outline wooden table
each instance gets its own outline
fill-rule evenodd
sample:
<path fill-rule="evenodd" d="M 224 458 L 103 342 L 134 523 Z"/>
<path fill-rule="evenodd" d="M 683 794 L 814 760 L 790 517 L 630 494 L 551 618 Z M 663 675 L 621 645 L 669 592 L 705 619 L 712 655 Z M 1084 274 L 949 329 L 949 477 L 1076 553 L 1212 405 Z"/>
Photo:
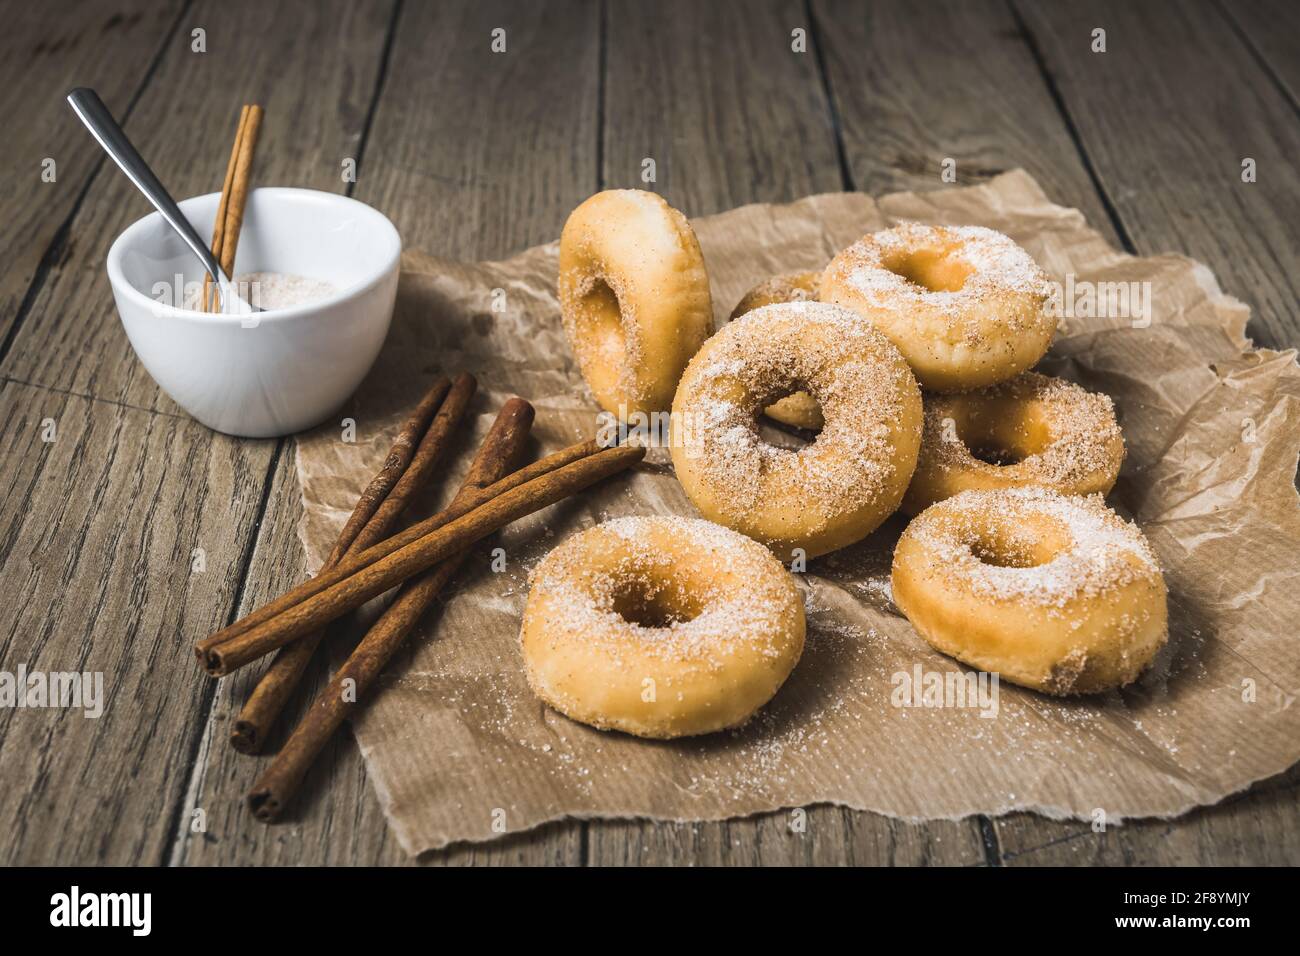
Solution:
<path fill-rule="evenodd" d="M 0 710 L 0 863 L 407 863 L 388 831 L 351 736 L 341 733 L 317 767 L 289 824 L 265 828 L 241 804 L 259 765 L 225 745 L 230 718 L 251 687 L 246 676 L 212 682 L 193 663 L 190 643 L 283 590 L 303 574 L 293 440 L 243 441 L 216 434 L 186 417 L 135 360 L 113 308 L 103 265 L 109 243 L 147 205 L 93 145 L 61 99 L 72 85 L 94 85 L 177 196 L 209 192 L 219 185 L 239 103 L 262 102 L 268 116 L 258 157 L 259 181 L 347 192 L 392 216 L 408 246 L 455 259 L 498 257 L 557 236 L 568 210 L 600 187 L 639 185 L 643 158 L 655 159 L 658 191 L 691 216 L 825 191 L 939 189 L 944 159 L 955 159 L 959 186 L 1024 166 L 1058 203 L 1076 206 L 1114 243 L 1134 253 L 1184 252 L 1210 265 L 1226 289 L 1251 304 L 1254 339 L 1273 348 L 1297 345 L 1297 185 L 1300 6 L 1280 0 L 1244 4 L 964 2 L 517 2 L 329 0 L 298 4 L 223 0 L 3 0 L 0 108 L 6 134 L 0 241 L 0 486 L 0 669 L 103 670 L 109 703 L 99 720 L 66 710 Z M 1300 862 L 1296 769 L 1177 821 L 1135 822 L 1095 834 L 1088 825 L 1024 816 L 915 824 L 829 806 L 811 809 L 805 834 L 790 833 L 785 813 L 719 823 L 574 822 L 433 855 L 429 863 L 1279 864 Z M 1254 159 L 1258 181 L 1242 183 L 1243 159 Z M 1105 29 L 1106 52 L 1092 52 L 1094 28 Z M 505 29 L 505 53 L 490 49 L 495 28 Z M 345 160 L 357 161 L 356 183 L 343 180 Z"/>

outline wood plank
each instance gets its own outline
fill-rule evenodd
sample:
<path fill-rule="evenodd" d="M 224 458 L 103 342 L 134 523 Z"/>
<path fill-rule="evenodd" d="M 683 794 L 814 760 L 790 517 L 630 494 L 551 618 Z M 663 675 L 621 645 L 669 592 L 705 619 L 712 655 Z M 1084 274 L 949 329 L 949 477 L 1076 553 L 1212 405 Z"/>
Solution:
<path fill-rule="evenodd" d="M 831 115 L 811 40 L 805 54 L 792 50 L 792 30 L 811 28 L 803 5 L 777 2 L 699 4 L 685 0 L 663 4 L 615 3 L 608 4 L 604 155 L 605 182 L 612 187 L 652 188 L 689 215 L 703 215 L 751 202 L 780 202 L 843 188 Z M 761 863 L 885 863 L 893 861 L 961 863 L 983 859 L 975 823 L 911 826 L 880 816 L 824 806 L 808 810 L 808 831 L 792 833 L 785 813 L 714 823 L 676 825 L 639 821 L 593 821 L 588 824 L 588 863 L 595 865 L 627 864 L 672 865 L 695 862 L 729 865 Z M 656 183 L 641 182 L 642 160 L 655 159 Z"/>
<path fill-rule="evenodd" d="M 1184 4 L 1177 6 L 1107 2 L 1082 8 L 1051 4 L 1021 4 L 1017 7 L 1056 84 L 1101 183 L 1141 254 L 1178 250 L 1208 264 L 1226 290 L 1252 306 L 1250 329 L 1261 343 L 1275 346 L 1300 344 L 1300 280 L 1294 268 L 1294 253 L 1300 246 L 1300 205 L 1295 188 L 1294 158 L 1300 150 L 1300 131 L 1292 107 L 1247 47 L 1212 6 Z M 1107 53 L 1088 53 L 1089 32 L 1100 24 L 1107 29 Z M 1246 184 L 1241 179 L 1243 158 L 1255 159 L 1258 181 Z"/>
<path fill-rule="evenodd" d="M 1239 32 L 1278 84 L 1284 89 L 1293 109 L 1300 103 L 1300 6 L 1289 0 L 1254 0 L 1249 4 L 1225 3 L 1220 0 L 1219 8 Z"/>
<path fill-rule="evenodd" d="M 986 860 L 977 829 L 968 822 L 939 821 L 923 824 L 908 823 L 869 813 L 861 813 L 830 806 L 809 807 L 798 831 L 790 811 L 714 823 L 649 823 L 641 821 L 592 821 L 589 825 L 589 862 L 594 865 L 811 866 L 840 865 L 980 865 Z"/>
<path fill-rule="evenodd" d="M 376 865 L 402 863 L 406 858 L 390 834 L 377 801 L 365 777 L 364 765 L 349 734 L 339 734 L 313 769 L 304 789 L 309 798 L 284 826 L 269 827 L 255 820 L 242 799 L 268 760 L 239 755 L 228 744 L 230 725 L 264 668 L 256 667 L 219 680 L 197 760 L 198 772 L 189 789 L 170 856 L 172 863 L 206 865 Z M 302 509 L 291 446 L 277 469 L 239 611 L 241 616 L 298 583 L 308 571 L 296 528 Z M 328 677 L 320 659 L 304 685 L 314 693 Z M 285 715 L 294 722 L 300 719 L 310 698 L 302 693 Z M 204 811 L 203 829 L 192 829 L 196 809 Z M 288 719 L 279 729 L 292 725 Z"/>
<path fill-rule="evenodd" d="M 228 439 L 183 417 L 163 415 L 6 381 L 0 390 L 0 482 L 4 502 L 0 527 L 0 580 L 8 612 L 0 641 L 0 671 L 100 672 L 105 700 L 102 717 L 88 719 L 79 710 L 0 708 L 0 860 L 7 864 L 131 864 L 160 862 L 170 836 L 171 814 L 182 798 L 192 753 L 210 699 L 208 681 L 193 663 L 190 636 L 223 624 L 235 597 L 272 447 Z M 42 441 L 46 419 L 55 424 L 55 441 Z M 203 568 L 194 571 L 195 549 L 202 549 Z"/>
<path fill-rule="evenodd" d="M 51 5 L 8 0 L 0 5 L 0 20 L 5 26 L 0 39 L 0 111 L 6 134 L 0 193 L 0 214 L 7 226 L 0 235 L 0 343 L 5 341 L 39 270 L 66 255 L 68 234 L 62 230 L 87 185 L 103 166 L 103 158 L 62 98 L 76 85 L 94 87 L 106 101 L 126 106 L 137 94 L 156 59 L 174 37 L 181 0 L 158 3 L 151 0 L 64 0 L 52 16 Z M 54 160 L 54 183 L 42 180 L 44 160 Z"/>
<path fill-rule="evenodd" d="M 557 238 L 569 211 L 597 188 L 596 153 L 598 82 L 598 6 L 577 0 L 538 5 L 497 2 L 412 4 L 404 8 L 383 96 L 380 102 L 354 195 L 388 213 L 399 228 L 406 246 L 436 255 L 465 260 L 494 258 Z M 506 52 L 492 53 L 492 30 L 505 29 Z"/>
<path fill-rule="evenodd" d="M 555 237 L 570 208 L 595 189 L 595 115 L 598 33 L 595 7 L 575 4 L 545 11 L 512 6 L 462 3 L 403 7 L 354 196 L 387 212 L 398 224 L 406 246 L 467 258 L 494 256 Z M 192 802 L 210 808 L 207 837 L 183 834 L 176 860 L 187 863 L 357 864 L 410 862 L 389 832 L 351 734 L 339 734 L 309 776 L 288 823 L 268 828 L 250 818 L 242 799 L 266 759 L 237 755 L 225 744 L 229 723 L 252 688 L 253 675 L 237 675 L 221 682 Z M 250 572 L 244 612 L 281 592 L 304 571 L 296 530 L 301 505 L 288 454 L 280 468 Z M 486 844 L 454 847 L 416 860 L 425 865 L 572 864 L 581 860 L 582 824 L 570 822 Z M 295 721 L 326 677 L 322 663 L 292 706 Z M 490 53 L 490 31 L 499 25 L 507 30 L 507 55 Z M 429 90 L 437 89 L 439 101 L 460 104 L 456 110 L 429 109 Z M 593 106 L 591 110 L 574 109 L 562 90 Z"/>
<path fill-rule="evenodd" d="M 998 820 L 998 830 L 1006 865 L 1215 866 L 1293 866 L 1300 857 L 1300 815 L 1297 811 L 1297 799 L 1300 794 L 1300 767 L 1295 768 L 1215 807 L 1201 808 L 1175 820 L 1135 820 L 1095 833 L 1089 825 L 1075 822 L 1044 828 L 1042 819 L 1023 814 Z"/>
<path fill-rule="evenodd" d="M 392 5 L 391 0 L 333 1 L 299 7 L 246 0 L 224 2 L 202 0 L 186 15 L 186 24 L 207 24 L 207 53 L 191 53 L 188 34 L 170 48 L 124 127 L 174 196 L 185 197 L 220 189 L 241 102 L 259 102 L 268 110 L 255 163 L 257 184 L 288 184 L 342 192 L 342 159 L 356 154 Z M 116 169 L 105 169 L 72 223 L 70 246 L 50 270 L 0 370 L 15 379 L 136 406 L 180 413 L 136 360 L 117 317 L 103 265 L 109 246 L 122 229 L 148 211 L 148 203 Z M 87 156 L 100 156 L 100 150 L 84 132 L 76 145 Z M 109 99 L 109 108 L 121 115 L 124 103 Z"/>
<path fill-rule="evenodd" d="M 842 190 L 833 128 L 814 52 L 793 52 L 792 30 L 809 28 L 802 5 L 786 2 L 674 2 L 651 4 L 623 1 L 608 4 L 603 182 L 609 187 L 652 189 L 691 217 L 710 214 L 753 202 L 787 202 L 813 193 Z M 654 160 L 655 183 L 642 181 L 645 160 Z"/>
<path fill-rule="evenodd" d="M 944 159 L 956 161 L 956 186 L 974 185 L 1018 166 L 1027 169 L 1055 202 L 1080 209 L 1093 227 L 1117 245 L 1118 239 L 1076 148 L 1010 12 L 1001 0 L 941 0 L 920 6 L 903 0 L 886 0 L 866 6 L 847 0 L 815 0 L 813 7 L 826 65 L 827 76 L 841 124 L 844 151 L 855 189 L 874 195 L 904 190 L 929 191 L 946 187 L 941 175 Z"/>
<path fill-rule="evenodd" d="M 76 647 L 125 649 L 129 654 L 108 658 L 110 686 L 149 720 L 144 735 L 120 704 L 115 718 L 46 728 L 43 736 L 6 735 L 0 761 L 14 760 L 13 789 L 0 814 L 24 818 L 10 852 L 24 861 L 160 862 L 170 856 L 174 812 L 180 809 L 213 687 L 193 665 L 190 641 L 229 619 L 249 552 L 276 443 L 235 441 L 210 433 L 174 410 L 135 361 L 118 326 L 100 265 L 109 241 L 145 204 L 116 173 L 96 185 L 72 222 L 72 251 L 51 268 L 5 365 L 12 376 L 55 383 L 53 392 L 10 383 L 11 394 L 32 393 L 86 406 L 86 438 L 69 429 L 68 446 L 84 446 L 71 464 L 50 458 L 46 486 L 53 490 L 85 473 L 96 477 L 99 502 L 79 491 L 62 512 L 47 503 L 13 533 L 57 535 L 60 549 L 35 569 L 25 546 L 3 568 L 7 588 L 29 588 L 28 608 L 51 607 L 57 629 L 46 635 L 23 617 L 14 628 L 40 636 L 41 644 L 11 643 L 15 654 L 68 657 Z M 208 53 L 191 53 L 188 42 L 168 51 L 126 127 L 178 194 L 208 191 L 221 178 L 237 103 L 259 99 L 271 113 L 258 160 L 261 179 L 342 190 L 341 158 L 356 151 L 392 7 L 386 0 L 360 4 L 337 0 L 297 11 L 249 2 L 197 5 L 193 22 L 209 24 Z M 189 546 L 197 528 L 203 529 L 208 553 L 207 591 L 199 593 L 188 575 Z M 80 568 L 81 554 L 93 554 L 102 585 L 48 593 Z M 140 554 L 142 542 L 159 551 L 165 539 L 180 572 Z M 1 463 L 23 475 L 24 457 Z"/>

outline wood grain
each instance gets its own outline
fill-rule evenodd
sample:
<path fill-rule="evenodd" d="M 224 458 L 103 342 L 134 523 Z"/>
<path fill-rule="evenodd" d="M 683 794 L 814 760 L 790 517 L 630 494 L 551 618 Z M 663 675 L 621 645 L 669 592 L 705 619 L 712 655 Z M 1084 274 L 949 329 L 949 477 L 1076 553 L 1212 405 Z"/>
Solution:
<path fill-rule="evenodd" d="M 0 560 L 6 615 L 0 639 L 0 669 L 14 673 L 21 664 L 33 672 L 101 672 L 106 702 L 102 717 L 88 718 L 75 709 L 0 709 L 0 860 L 9 863 L 159 863 L 168 844 L 171 815 L 183 796 L 190 757 L 212 694 L 180 635 L 192 627 L 200 633 L 224 621 L 239 584 L 272 448 L 264 443 L 242 443 L 217 434 L 190 420 L 8 382 L 0 390 L 0 486 L 3 490 Z M 48 419 L 56 429 L 54 442 L 42 441 Z"/>
<path fill-rule="evenodd" d="M 886 0 L 866 6 L 844 0 L 815 0 L 813 7 L 830 87 L 841 125 L 845 155 L 855 189 L 874 195 L 903 190 L 925 191 L 976 184 L 1019 166 L 1030 172 L 1054 201 L 1081 209 L 1091 225 L 1117 245 L 1118 240 L 1071 136 L 1005 3 L 1000 0 L 940 0 L 919 5 L 901 0 Z M 945 159 L 955 160 L 955 182 L 948 184 L 941 177 Z"/>
<path fill-rule="evenodd" d="M 57 5 L 8 0 L 0 5 L 0 75 L 0 116 L 7 118 L 0 195 L 0 212 L 6 227 L 0 234 L 0 343 L 5 341 L 37 274 L 69 255 L 67 219 L 79 205 L 92 180 L 104 178 L 104 157 L 63 100 L 73 86 L 92 86 L 120 118 L 145 83 L 156 59 L 173 39 L 182 0 L 157 3 L 146 0 L 65 0 Z M 54 160 L 54 182 L 43 181 L 43 162 Z"/>
<path fill-rule="evenodd" d="M 496 1 L 405 5 L 355 195 L 391 216 L 407 245 L 435 255 L 465 260 L 495 258 L 556 238 L 569 211 L 596 188 L 598 9 L 596 4 L 570 0 L 545 5 Z M 492 32 L 504 29 L 505 52 L 492 52 Z"/>
<path fill-rule="evenodd" d="M 195 679 L 193 662 L 171 656 L 185 643 L 178 635 L 202 633 L 229 621 L 251 549 L 276 443 L 242 442 L 213 434 L 178 412 L 137 364 L 119 327 L 101 268 L 107 245 L 126 222 L 143 213 L 143 202 L 117 173 L 101 181 L 74 218 L 69 253 L 49 270 L 4 367 L 10 373 L 5 395 L 34 409 L 5 415 L 7 427 L 22 428 L 25 443 L 48 405 L 86 429 L 84 435 L 68 423 L 64 447 L 78 452 L 66 462 L 50 457 L 39 489 L 26 474 L 36 460 L 8 452 L 0 466 L 14 470 L 13 489 L 37 495 L 33 508 L 10 535 L 42 536 L 59 543 L 40 564 L 22 536 L 0 570 L 6 590 L 27 595 L 2 660 L 40 658 L 50 670 L 79 648 L 118 648 L 105 667 L 109 692 L 128 702 L 98 721 L 66 720 L 35 735 L 6 734 L 0 752 L 5 778 L 16 784 L 0 800 L 0 819 L 22 818 L 2 850 L 21 862 L 159 862 L 171 856 L 174 823 L 191 778 L 191 762 L 204 730 L 212 685 Z M 371 92 L 352 75 L 364 60 L 373 87 L 391 4 L 335 1 L 303 13 L 258 3 L 200 4 L 189 15 L 208 26 L 208 53 L 192 53 L 187 42 L 168 49 L 126 125 L 161 176 L 181 194 L 208 191 L 219 178 L 233 113 L 244 99 L 261 99 L 271 111 L 260 169 L 265 181 L 343 189 L 339 163 L 357 144 Z M 190 547 L 204 547 L 209 571 L 190 580 Z M 15 383 L 24 376 L 50 389 Z M 25 634 L 38 635 L 39 644 L 25 646 Z"/>
<path fill-rule="evenodd" d="M 299 6 L 243 0 L 224 2 L 203 0 L 187 12 L 183 41 L 171 45 L 126 123 L 125 130 L 175 197 L 185 197 L 220 190 L 241 103 L 260 102 L 267 111 L 254 174 L 255 185 L 287 184 L 342 192 L 342 160 L 356 153 L 387 26 L 392 0 L 335 1 Z M 103 266 L 108 248 L 124 227 L 150 210 L 147 202 L 115 168 L 105 170 L 71 224 L 69 248 L 61 261 L 51 268 L 0 370 L 15 379 L 141 407 L 180 413 L 135 359 L 117 316 Z M 206 54 L 190 51 L 189 25 L 206 24 Z M 84 134 L 78 146 L 97 155 L 100 149 Z"/>
<path fill-rule="evenodd" d="M 1244 42 L 1253 49 L 1265 68 L 1283 89 L 1294 111 L 1300 101 L 1300 6 L 1288 0 L 1255 0 L 1248 4 L 1219 1 L 1219 7 L 1227 18 L 1244 37 Z"/>
<path fill-rule="evenodd" d="M 686 866 L 917 865 L 980 865 L 986 860 L 977 830 L 968 822 L 936 822 L 912 824 L 869 813 L 853 812 L 830 806 L 808 807 L 805 818 L 798 823 L 790 811 L 715 823 L 649 823 L 638 821 L 594 821 L 589 824 L 589 849 L 587 860 L 590 865 Z"/>
<path fill-rule="evenodd" d="M 1252 306 L 1250 330 L 1261 344 L 1283 347 L 1300 344 L 1295 311 L 1300 289 L 1293 253 L 1300 247 L 1300 199 L 1295 186 L 1295 157 L 1300 151 L 1300 129 L 1291 105 L 1214 6 L 1203 4 L 1133 4 L 1104 1 L 1085 8 L 1052 4 L 1017 4 L 1086 148 L 1097 177 L 1140 254 L 1177 250 L 1207 264 L 1226 290 Z M 1089 31 L 1103 22 L 1107 31 L 1107 53 L 1089 52 Z M 1257 182 L 1242 182 L 1242 161 L 1247 157 L 1256 161 Z"/>
<path fill-rule="evenodd" d="M 1136 820 L 1098 833 L 1084 823 L 1059 824 L 1045 831 L 1040 818 L 1019 814 L 997 822 L 1006 865 L 1215 866 L 1294 865 L 1300 857 L 1300 815 L 1297 811 L 1297 797 L 1300 792 L 1300 767 L 1295 768 L 1215 807 L 1201 808 L 1175 820 Z"/>
<path fill-rule="evenodd" d="M 616 0 L 608 5 L 603 157 L 605 187 L 652 189 L 691 217 L 710 214 L 753 202 L 787 202 L 812 193 L 842 190 L 832 123 L 813 50 L 794 52 L 792 31 L 809 27 L 802 5 L 788 2 L 696 2 L 684 0 L 652 4 Z M 642 179 L 645 160 L 654 161 L 654 183 Z"/>
<path fill-rule="evenodd" d="M 253 819 L 242 799 L 266 760 L 237 754 L 228 744 L 230 723 L 257 681 L 251 670 L 217 682 L 214 704 L 205 728 L 193 778 L 168 857 L 174 864 L 371 865 L 403 863 L 407 858 L 393 839 L 366 778 L 364 764 L 349 734 L 338 735 L 318 762 L 304 788 L 304 801 L 289 824 L 271 829 Z M 242 615 L 299 582 L 307 571 L 296 529 L 302 506 L 290 449 L 277 470 L 238 613 Z M 328 673 L 321 654 L 311 664 L 300 689 L 274 730 L 271 744 L 274 748 L 299 718 Z M 191 828 L 198 808 L 206 817 L 203 831 Z"/>

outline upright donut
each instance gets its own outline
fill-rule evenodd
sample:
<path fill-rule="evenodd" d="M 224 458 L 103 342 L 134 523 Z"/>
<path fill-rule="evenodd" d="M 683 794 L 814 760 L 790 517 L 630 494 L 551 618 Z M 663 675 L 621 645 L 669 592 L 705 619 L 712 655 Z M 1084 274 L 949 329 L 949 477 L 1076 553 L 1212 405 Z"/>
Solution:
<path fill-rule="evenodd" d="M 713 330 L 708 278 L 699 244 L 687 219 L 657 194 L 636 190 L 608 190 L 590 197 L 570 214 L 560 240 L 558 294 L 565 333 L 584 377 L 603 410 L 623 416 L 669 410 L 678 380 L 687 363 Z"/>
<path fill-rule="evenodd" d="M 1072 495 L 1105 494 L 1113 488 L 1125 455 L 1124 443 L 1110 396 L 1088 391 L 1069 381 L 1028 371 L 1005 383 L 955 395 L 926 394 L 923 433 L 917 467 L 901 509 L 916 515 L 932 504 L 965 490 L 1037 486 Z"/>
<path fill-rule="evenodd" d="M 534 568 L 520 636 L 528 681 L 540 698 L 566 716 L 602 729 L 614 729 L 644 737 L 669 738 L 706 733 L 743 724 L 776 693 L 796 664 L 804 646 L 805 622 L 802 597 L 792 575 L 761 545 L 725 528 L 697 519 L 662 516 L 619 518 L 591 528 L 562 542 Z"/>
<path fill-rule="evenodd" d="M 886 337 L 849 311 L 823 303 L 805 302 L 762 307 L 729 324 L 705 344 L 684 373 L 673 405 L 671 451 L 676 473 L 688 496 L 704 516 L 766 543 L 784 560 L 816 556 L 863 539 L 898 507 L 915 465 L 920 438 L 922 408 L 919 390 L 903 358 Z M 820 404 L 826 423 L 814 441 L 797 450 L 779 448 L 761 439 L 756 418 L 776 397 L 805 389 Z"/>
<path fill-rule="evenodd" d="M 1047 277 L 1028 254 L 1004 234 L 979 226 L 948 227 L 906 223 L 863 238 L 835 256 L 823 276 L 819 298 L 851 309 L 878 327 L 901 351 L 924 389 L 942 392 L 962 391 L 1002 382 L 1033 366 L 1047 352 L 1057 321 L 1045 308 L 1050 288 Z"/>
<path fill-rule="evenodd" d="M 931 506 L 907 526 L 895 549 L 892 571 L 893 600 L 923 638 L 939 650 L 976 669 L 999 673 L 1003 679 L 1053 695 L 1096 693 L 1132 682 L 1167 639 L 1166 587 L 1155 556 L 1142 533 L 1106 507 L 1100 496 L 1074 497 L 1039 488 L 1018 488 L 995 491 L 966 491 Z"/>
<path fill-rule="evenodd" d="M 774 276 L 760 282 L 747 292 L 733 310 L 729 319 L 734 320 L 756 309 L 767 305 L 816 300 L 821 277 L 821 271 L 805 271 Z M 767 416 L 779 422 L 803 429 L 815 431 L 822 427 L 824 420 L 816 401 L 806 392 L 797 392 L 780 399 L 764 411 Z"/>

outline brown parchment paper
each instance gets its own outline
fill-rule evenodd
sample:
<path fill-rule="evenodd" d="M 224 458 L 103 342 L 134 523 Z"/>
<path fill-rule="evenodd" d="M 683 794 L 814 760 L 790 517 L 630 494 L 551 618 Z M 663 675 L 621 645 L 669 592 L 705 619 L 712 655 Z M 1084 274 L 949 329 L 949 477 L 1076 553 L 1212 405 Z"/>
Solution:
<path fill-rule="evenodd" d="M 1129 449 L 1123 474 L 1109 501 L 1145 529 L 1165 566 L 1170 595 L 1171 642 L 1149 673 L 1130 689 L 1084 700 L 1059 701 L 1002 683 L 995 717 L 976 709 L 894 707 L 895 674 L 960 669 L 921 640 L 889 602 L 888 561 L 903 519 L 896 517 L 862 544 L 814 562 L 803 577 L 810 629 L 805 657 L 775 700 L 741 731 L 676 742 L 649 742 L 583 727 L 545 708 L 530 694 L 521 669 L 517 632 L 530 568 L 566 535 L 611 516 L 642 513 L 694 513 L 661 449 L 636 471 L 511 526 L 476 549 L 442 607 L 431 612 L 353 727 L 385 811 L 404 849 L 413 853 L 459 841 L 487 840 L 562 817 L 640 817 L 703 821 L 825 801 L 915 820 L 1030 810 L 1060 818 L 1171 816 L 1214 802 L 1300 760 L 1300 574 L 1300 509 L 1293 481 L 1300 451 L 1300 376 L 1293 352 L 1248 349 L 1245 306 L 1223 294 L 1207 268 L 1179 255 L 1133 258 L 1109 247 L 1075 210 L 1053 205 L 1028 175 L 1018 170 L 976 187 L 872 198 L 857 194 L 818 195 L 787 205 L 753 205 L 694 221 L 710 273 L 718 323 L 753 283 L 774 273 L 820 267 L 850 241 L 899 219 L 991 226 L 1016 238 L 1054 277 L 1090 282 L 1150 282 L 1151 321 L 1069 317 L 1041 368 L 1114 396 Z M 536 404 L 537 454 L 595 433 L 597 411 L 563 340 L 554 291 L 558 245 L 551 242 L 503 262 L 458 263 L 407 253 L 393 330 L 374 372 L 354 400 L 358 440 L 347 444 L 334 426 L 301 437 L 296 461 L 306 510 L 300 533 L 312 566 L 318 565 L 413 401 L 436 371 L 472 370 L 483 384 L 474 435 L 466 435 L 452 475 L 458 478 L 501 401 L 516 392 Z M 500 548 L 505 569 L 492 569 L 492 548 Z"/>

